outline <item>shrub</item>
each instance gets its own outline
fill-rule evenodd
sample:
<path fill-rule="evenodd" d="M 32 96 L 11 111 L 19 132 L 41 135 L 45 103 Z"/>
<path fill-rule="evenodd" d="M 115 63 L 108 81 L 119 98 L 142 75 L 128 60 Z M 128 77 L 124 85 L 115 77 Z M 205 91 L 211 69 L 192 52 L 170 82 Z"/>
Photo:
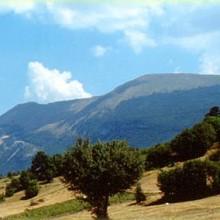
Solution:
<path fill-rule="evenodd" d="M 10 183 L 10 187 L 15 189 L 15 192 L 20 192 L 18 191 L 22 190 L 22 185 L 21 187 L 20 179 L 18 178 L 12 178 Z"/>
<path fill-rule="evenodd" d="M 216 135 L 217 141 L 220 141 L 220 115 L 216 116 L 210 116 L 205 118 L 205 122 L 206 122 L 212 125 L 216 132 Z"/>
<path fill-rule="evenodd" d="M 28 186 L 31 179 L 31 177 L 30 173 L 26 171 L 22 171 L 20 177 L 19 178 L 22 189 L 26 189 Z"/>
<path fill-rule="evenodd" d="M 184 161 L 184 160 L 196 158 L 202 156 L 207 150 L 216 140 L 216 132 L 212 125 L 205 121 L 201 123 L 196 125 L 191 129 L 185 129 L 181 134 L 177 135 L 175 139 L 171 141 L 170 145 L 172 152 L 174 152 L 177 156 L 176 160 Z"/>
<path fill-rule="evenodd" d="M 21 183 L 20 185 L 20 180 L 17 178 L 12 178 L 10 183 L 6 186 L 6 190 L 5 195 L 6 197 L 10 197 L 14 195 L 14 193 L 18 192 L 18 191 L 22 190 Z"/>
<path fill-rule="evenodd" d="M 194 199 L 202 197 L 211 194 L 215 194 L 220 192 L 220 165 L 216 162 L 195 160 L 193 161 L 185 162 L 182 168 L 177 168 L 167 171 L 162 171 L 158 177 L 158 184 L 166 199 L 171 200 L 177 200 Z"/>
<path fill-rule="evenodd" d="M 164 192 L 165 197 L 172 200 L 181 200 L 198 198 L 204 195 L 208 192 L 209 188 L 207 184 L 207 171 L 206 162 L 198 161 L 200 160 L 197 160 L 193 161 L 185 162 L 182 168 L 177 168 L 167 171 L 162 171 L 158 177 L 158 181 L 160 189 Z"/>
<path fill-rule="evenodd" d="M 142 190 L 140 183 L 138 183 L 135 191 L 135 198 L 137 203 L 139 203 L 146 200 L 146 197 Z"/>
<path fill-rule="evenodd" d="M 54 171 L 55 169 L 51 158 L 45 153 L 40 151 L 34 157 L 32 161 L 31 169 L 31 173 L 33 173 L 37 179 L 37 180 L 41 181 L 45 181 L 50 182 L 53 180 L 54 175 Z"/>
<path fill-rule="evenodd" d="M 26 189 L 25 190 L 25 195 L 26 199 L 32 198 L 36 196 L 37 194 L 38 196 L 39 191 L 39 187 L 37 182 L 36 180 L 32 180 L 30 181 L 29 182 L 29 183 Z"/>
<path fill-rule="evenodd" d="M 5 196 L 3 192 L 1 195 L 0 193 L 0 203 L 5 201 Z"/>
<path fill-rule="evenodd" d="M 63 170 L 63 156 L 59 154 L 57 154 L 51 157 L 52 161 L 55 171 L 54 169 L 54 175 L 55 177 L 60 176 L 62 176 Z"/>
<path fill-rule="evenodd" d="M 6 187 L 5 195 L 6 197 L 10 197 L 13 196 L 16 191 L 16 189 L 12 188 L 9 183 Z"/>
<path fill-rule="evenodd" d="M 148 170 L 154 168 L 160 168 L 168 165 L 173 163 L 173 159 L 171 155 L 172 153 L 171 149 L 169 145 L 170 144 L 159 144 L 161 145 L 157 145 L 148 151 L 147 154 L 145 162 L 145 169 Z"/>

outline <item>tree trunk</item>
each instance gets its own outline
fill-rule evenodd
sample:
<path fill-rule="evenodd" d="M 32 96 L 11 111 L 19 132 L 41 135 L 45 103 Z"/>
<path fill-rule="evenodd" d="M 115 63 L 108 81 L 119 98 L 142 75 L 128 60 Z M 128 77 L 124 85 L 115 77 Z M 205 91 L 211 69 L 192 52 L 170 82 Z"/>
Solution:
<path fill-rule="evenodd" d="M 96 215 L 97 215 L 97 219 L 100 220 L 107 220 L 109 219 L 108 214 L 109 197 L 108 195 L 107 195 L 105 196 L 103 196 L 102 199 L 101 198 L 98 204 Z"/>

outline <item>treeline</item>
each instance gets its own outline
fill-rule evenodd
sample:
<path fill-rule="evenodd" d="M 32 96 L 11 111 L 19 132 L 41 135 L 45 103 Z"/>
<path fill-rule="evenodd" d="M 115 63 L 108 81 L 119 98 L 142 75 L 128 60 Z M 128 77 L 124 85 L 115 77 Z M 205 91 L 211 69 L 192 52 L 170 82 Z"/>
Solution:
<path fill-rule="evenodd" d="M 25 199 L 28 199 L 33 197 L 37 195 L 39 191 L 39 182 L 43 183 L 47 183 L 52 182 L 53 178 L 57 177 L 62 175 L 62 169 L 63 159 L 62 155 L 58 155 L 50 156 L 48 155 L 44 152 L 39 152 L 33 157 L 31 166 L 28 170 L 20 172 L 14 172 L 16 173 L 9 172 L 7 176 L 11 179 L 10 183 L 6 185 L 5 195 L 6 197 L 10 197 L 14 195 L 14 193 L 16 193 L 20 191 L 25 191 Z"/>
<path fill-rule="evenodd" d="M 205 117 L 203 121 L 192 128 L 184 130 L 181 134 L 177 135 L 171 142 L 163 145 L 159 145 L 150 150 L 148 153 L 146 161 L 147 168 L 163 167 L 168 165 L 172 166 L 177 161 L 187 161 L 178 164 L 173 168 L 167 168 L 162 170 L 158 177 L 158 184 L 161 190 L 164 194 L 164 200 L 169 201 L 176 201 L 196 199 L 220 193 L 220 150 L 219 146 L 220 142 L 220 111 L 218 107 L 213 107 Z M 202 157 L 210 148 L 215 143 L 216 145 L 205 157 Z"/>
<path fill-rule="evenodd" d="M 210 147 L 216 142 L 220 142 L 220 112 L 219 107 L 212 107 L 201 123 L 197 124 L 190 129 L 188 128 L 184 130 L 172 140 L 170 142 L 163 144 L 159 144 L 147 150 L 146 155 L 145 166 L 146 170 L 157 168 L 160 168 L 166 166 L 172 166 L 175 162 L 180 161 L 184 161 L 196 158 L 203 156 Z"/>

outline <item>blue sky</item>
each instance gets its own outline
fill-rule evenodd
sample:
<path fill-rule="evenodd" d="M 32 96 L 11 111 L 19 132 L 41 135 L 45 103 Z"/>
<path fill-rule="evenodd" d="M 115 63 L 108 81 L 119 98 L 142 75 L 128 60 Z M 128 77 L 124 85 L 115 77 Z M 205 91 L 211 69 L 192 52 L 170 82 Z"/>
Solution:
<path fill-rule="evenodd" d="M 110 91 L 117 86 L 127 81 L 148 73 L 181 73 L 220 74 L 220 1 L 215 0 L 197 1 L 168 1 L 164 0 L 118 1 L 86 1 L 68 0 L 64 1 L 52 0 L 0 0 L 0 114 L 19 103 L 30 101 L 42 103 L 101 95 Z"/>

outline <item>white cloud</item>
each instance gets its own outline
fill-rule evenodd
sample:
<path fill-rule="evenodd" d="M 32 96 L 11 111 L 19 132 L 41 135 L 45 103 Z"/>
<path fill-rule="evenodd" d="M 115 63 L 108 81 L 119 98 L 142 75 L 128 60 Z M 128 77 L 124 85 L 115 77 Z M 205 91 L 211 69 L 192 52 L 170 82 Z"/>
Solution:
<path fill-rule="evenodd" d="M 34 0 L 1 0 L 0 3 L 0 13 L 13 12 L 17 14 L 25 14 L 30 11 L 35 9 L 36 5 L 36 1 Z"/>
<path fill-rule="evenodd" d="M 66 71 L 62 72 L 56 69 L 49 69 L 45 67 L 42 63 L 38 62 L 30 62 L 28 66 L 29 85 L 26 86 L 25 91 L 25 98 L 28 100 L 32 100 L 37 101 L 43 103 L 66 100 L 91 97 L 91 94 L 85 91 L 81 82 L 72 79 L 72 74 Z"/>
<path fill-rule="evenodd" d="M 104 33 L 112 33 L 119 32 L 123 34 L 123 37 L 132 49 L 136 52 L 141 52 L 144 47 L 155 45 L 153 38 L 152 40 L 147 33 L 152 16 L 161 16 L 163 13 L 163 9 L 161 1 L 157 1 L 157 4 L 144 0 L 142 4 L 125 4 L 105 3 L 108 1 L 102 1 L 102 3 L 92 4 L 82 4 L 82 5 L 71 3 L 67 4 L 52 0 L 47 0 L 43 1 L 39 0 L 10 0 L 8 1 L 2 1 L 5 3 L 0 3 L 0 10 L 4 8 L 15 13 L 24 14 L 24 15 L 28 14 L 28 18 L 37 19 L 43 22 L 53 22 L 62 27 L 73 30 L 80 29 L 89 29 L 98 31 Z"/>
<path fill-rule="evenodd" d="M 164 13 L 160 4 L 132 5 L 133 6 L 121 5 L 96 5 L 95 7 L 73 8 L 67 8 L 64 6 L 57 7 L 57 6 L 51 3 L 48 7 L 49 12 L 52 16 L 54 21 L 63 27 L 71 29 L 93 29 L 103 33 L 108 33 L 121 32 L 124 36 L 123 38 L 134 51 L 134 52 L 139 53 L 146 47 L 155 47 L 157 42 L 147 34 L 152 15 L 153 16 L 160 16 Z"/>
<path fill-rule="evenodd" d="M 194 34 L 189 36 L 172 38 L 166 39 L 166 43 L 175 45 L 176 46 L 180 47 L 198 56 L 199 62 L 198 68 L 198 72 L 202 74 L 208 74 L 213 75 L 220 74 L 220 49 L 218 45 L 219 43 L 218 44 L 220 37 L 220 31 L 211 31 L 213 32 L 209 32 Z"/>
<path fill-rule="evenodd" d="M 105 47 L 100 45 L 96 45 L 93 49 L 92 47 L 92 51 L 95 57 L 101 57 L 105 55 L 111 48 L 109 47 Z"/>
<path fill-rule="evenodd" d="M 145 48 L 143 47 L 148 47 L 152 48 L 157 46 L 157 45 L 156 41 L 152 38 L 151 38 L 146 34 L 142 32 L 138 31 L 125 31 L 125 36 L 126 40 L 130 46 L 135 52 L 135 53 L 139 53 Z"/>
<path fill-rule="evenodd" d="M 219 55 L 209 54 L 211 55 L 205 54 L 200 58 L 199 72 L 202 74 L 216 75 L 220 74 L 220 57 Z"/>

